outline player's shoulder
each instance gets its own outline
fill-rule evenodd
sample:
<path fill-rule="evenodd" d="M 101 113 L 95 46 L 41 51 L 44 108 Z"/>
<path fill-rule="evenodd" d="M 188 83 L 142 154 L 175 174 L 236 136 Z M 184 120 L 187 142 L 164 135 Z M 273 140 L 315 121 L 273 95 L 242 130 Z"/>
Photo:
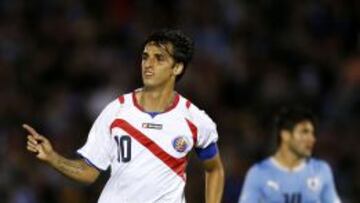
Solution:
<path fill-rule="evenodd" d="M 134 103 L 132 101 L 134 96 L 134 92 L 137 90 L 130 92 L 128 92 L 124 93 L 118 96 L 113 102 L 117 103 L 118 104 L 123 106 L 124 105 L 128 104 L 132 103 L 130 104 Z"/>
<path fill-rule="evenodd" d="M 309 166 L 312 168 L 316 170 L 329 170 L 330 168 L 330 166 L 328 162 L 322 159 L 312 157 L 307 160 Z"/>
<path fill-rule="evenodd" d="M 111 101 L 104 107 L 103 112 L 112 111 L 112 112 L 117 110 L 123 107 L 125 104 L 130 102 L 131 92 L 129 93 L 125 93 L 118 96 Z"/>
<path fill-rule="evenodd" d="M 201 113 L 202 109 L 201 111 L 199 107 L 198 107 L 189 99 L 180 94 L 178 94 L 180 99 L 179 100 L 179 105 L 178 105 L 180 108 L 189 112 L 195 114 Z"/>
<path fill-rule="evenodd" d="M 259 161 L 252 165 L 249 170 L 250 171 L 253 173 L 264 173 L 268 171 L 269 167 L 271 167 L 270 158 L 266 158 L 264 159 Z"/>
<path fill-rule="evenodd" d="M 181 109 L 189 115 L 189 119 L 195 122 L 201 123 L 204 124 L 211 124 L 211 125 L 215 124 L 211 117 L 206 113 L 206 111 L 200 108 L 196 105 L 190 100 L 180 95 L 180 100 L 179 105 Z"/>

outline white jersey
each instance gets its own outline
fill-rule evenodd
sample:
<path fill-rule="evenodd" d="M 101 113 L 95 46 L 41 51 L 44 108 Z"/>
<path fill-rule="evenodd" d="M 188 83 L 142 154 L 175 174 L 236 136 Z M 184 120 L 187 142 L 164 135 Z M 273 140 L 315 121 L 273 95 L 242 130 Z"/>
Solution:
<path fill-rule="evenodd" d="M 181 95 L 177 94 L 173 104 L 168 110 L 153 117 L 139 106 L 136 100 L 135 92 L 123 95 L 109 104 L 98 117 L 91 128 L 86 144 L 78 151 L 89 163 L 102 170 L 106 170 L 111 165 L 111 175 L 97 202 L 102 203 L 185 203 L 184 187 L 186 180 L 187 155 L 194 148 L 203 149 L 217 141 L 218 135 L 215 124 L 204 111 L 200 110 Z"/>

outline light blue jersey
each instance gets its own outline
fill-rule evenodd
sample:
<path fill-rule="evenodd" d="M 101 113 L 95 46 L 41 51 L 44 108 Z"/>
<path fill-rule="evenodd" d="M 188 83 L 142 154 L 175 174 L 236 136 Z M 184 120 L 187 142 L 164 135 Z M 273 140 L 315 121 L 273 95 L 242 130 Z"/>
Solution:
<path fill-rule="evenodd" d="M 273 158 L 269 158 L 256 164 L 248 171 L 239 201 L 239 203 L 341 203 L 335 188 L 332 172 L 328 164 L 324 161 L 311 158 L 310 159 L 291 171 L 279 165 L 277 161 Z"/>

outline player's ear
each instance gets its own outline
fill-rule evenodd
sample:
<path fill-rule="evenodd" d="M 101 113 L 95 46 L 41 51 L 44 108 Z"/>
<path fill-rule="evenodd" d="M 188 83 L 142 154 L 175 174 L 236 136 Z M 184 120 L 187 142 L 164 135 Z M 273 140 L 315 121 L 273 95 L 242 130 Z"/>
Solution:
<path fill-rule="evenodd" d="M 182 63 L 176 63 L 173 69 L 173 72 L 175 76 L 180 75 L 182 72 L 184 68 L 184 64 Z"/>
<path fill-rule="evenodd" d="M 290 131 L 286 130 L 281 130 L 280 134 L 282 142 L 283 141 L 284 142 L 288 142 L 290 139 L 291 134 Z"/>

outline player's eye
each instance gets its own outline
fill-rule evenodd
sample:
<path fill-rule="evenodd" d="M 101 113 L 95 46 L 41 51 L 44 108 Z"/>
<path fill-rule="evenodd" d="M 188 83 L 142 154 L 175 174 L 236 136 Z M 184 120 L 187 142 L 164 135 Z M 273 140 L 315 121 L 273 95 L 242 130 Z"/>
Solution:
<path fill-rule="evenodd" d="M 165 56 L 163 55 L 157 54 L 156 57 L 157 60 L 160 61 L 164 61 L 165 60 Z"/>
<path fill-rule="evenodd" d="M 144 53 L 142 55 L 142 60 L 147 60 L 148 56 L 148 54 Z"/>
<path fill-rule="evenodd" d="M 309 129 L 305 129 L 304 128 L 303 133 L 309 133 L 311 131 Z"/>

